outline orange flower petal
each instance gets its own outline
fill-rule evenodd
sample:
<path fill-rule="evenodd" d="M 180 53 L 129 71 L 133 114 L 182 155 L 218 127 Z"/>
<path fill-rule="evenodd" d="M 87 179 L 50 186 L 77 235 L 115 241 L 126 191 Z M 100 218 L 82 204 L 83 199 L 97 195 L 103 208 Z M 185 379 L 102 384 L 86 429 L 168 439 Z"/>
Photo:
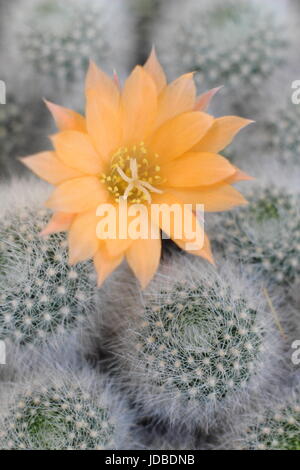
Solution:
<path fill-rule="evenodd" d="M 216 87 L 204 93 L 197 98 L 195 106 L 195 110 L 200 111 L 206 111 L 212 99 L 216 93 L 222 89 L 222 87 Z"/>
<path fill-rule="evenodd" d="M 207 114 L 199 112 L 190 112 L 178 116 L 167 122 L 157 130 L 155 134 L 149 139 L 149 144 L 160 157 L 160 163 L 165 163 L 174 159 L 182 155 L 192 148 L 201 137 L 205 135 L 213 122 L 213 118 Z"/>
<path fill-rule="evenodd" d="M 162 124 L 180 114 L 193 110 L 195 105 L 196 93 L 196 88 L 193 76 L 193 73 L 187 73 L 177 79 L 167 86 L 159 97 L 158 108 L 158 115 L 156 124 L 156 128 L 162 125 Z"/>
<path fill-rule="evenodd" d="M 190 152 L 181 157 L 162 166 L 162 177 L 166 178 L 168 187 L 173 187 L 208 186 L 228 178 L 236 173 L 235 167 L 228 162 L 228 160 L 221 156 L 211 153 L 200 153 Z"/>
<path fill-rule="evenodd" d="M 94 148 L 88 136 L 77 131 L 64 131 L 53 136 L 52 137 L 52 141 L 58 156 L 63 163 L 68 166 L 87 174 L 100 174 L 103 169 L 103 163 L 101 162 L 101 158 Z"/>
<path fill-rule="evenodd" d="M 112 151 L 116 149 L 119 146 L 121 137 L 121 126 L 119 110 L 112 106 L 110 102 L 102 98 L 100 94 L 95 90 L 89 90 L 87 93 L 87 106 L 86 111 L 88 131 L 95 147 L 107 162 Z"/>
<path fill-rule="evenodd" d="M 98 94 L 100 98 L 113 106 L 111 107 L 118 108 L 120 101 L 120 92 L 119 88 L 114 79 L 111 78 L 99 68 L 91 61 L 87 75 L 85 88 L 87 95 L 90 90 L 95 90 Z"/>
<path fill-rule="evenodd" d="M 82 176 L 81 172 L 73 168 L 66 166 L 56 157 L 55 153 L 50 151 L 46 151 L 29 156 L 24 158 L 20 158 L 20 161 L 41 178 L 53 185 L 59 184 L 69 179 L 76 178 Z"/>
<path fill-rule="evenodd" d="M 45 205 L 55 211 L 71 213 L 77 213 L 87 211 L 106 201 L 108 198 L 108 194 L 105 187 L 100 182 L 98 178 L 90 176 L 88 177 L 76 178 L 65 182 L 58 186 Z"/>
<path fill-rule="evenodd" d="M 94 263 L 98 276 L 98 286 L 100 287 L 101 285 L 110 274 L 120 265 L 124 258 L 124 256 L 110 257 L 105 247 L 104 243 L 100 245 L 100 247 L 94 257 Z"/>
<path fill-rule="evenodd" d="M 185 202 L 179 199 L 170 192 L 155 196 L 152 201 L 158 204 L 166 204 L 169 206 L 176 205 L 180 210 L 182 215 L 181 220 L 175 217 L 174 213 L 170 212 L 170 217 L 160 217 L 159 223 L 161 230 L 175 242 L 179 246 L 184 250 L 207 259 L 209 262 L 214 263 L 212 254 L 210 249 L 210 245 L 202 227 L 199 222 L 195 214 L 193 213 L 192 208 L 184 207 Z M 184 227 L 185 216 L 188 212 L 192 226 L 193 227 Z M 203 245 L 198 247 L 194 245 L 191 249 L 191 245 L 200 244 L 203 240 Z M 187 230 L 192 230 L 192 233 L 186 233 Z M 183 225 L 179 227 L 178 222 Z"/>
<path fill-rule="evenodd" d="M 215 187 L 186 189 L 184 188 L 171 188 L 167 190 L 169 194 L 186 204 L 204 204 L 204 208 L 205 212 L 217 212 L 229 210 L 237 206 L 247 205 L 248 203 L 241 193 L 228 184 Z"/>
<path fill-rule="evenodd" d="M 44 100 L 54 119 L 58 128 L 62 131 L 67 130 L 75 130 L 81 132 L 86 132 L 86 126 L 84 117 L 72 110 L 58 105 L 46 100 Z"/>
<path fill-rule="evenodd" d="M 40 233 L 41 236 L 45 236 L 54 233 L 62 232 L 67 231 L 70 227 L 73 220 L 75 216 L 75 214 L 71 214 L 59 212 L 53 215 L 49 222 L 46 226 Z"/>
<path fill-rule="evenodd" d="M 149 57 L 147 61 L 144 66 L 144 68 L 154 81 L 156 85 L 158 93 L 159 93 L 164 89 L 167 84 L 166 76 L 164 71 L 163 68 L 159 62 L 157 58 L 156 52 L 154 46 Z"/>
<path fill-rule="evenodd" d="M 69 260 L 70 264 L 75 264 L 93 257 L 99 248 L 99 241 L 96 235 L 96 226 L 97 222 L 96 213 L 96 207 L 90 211 L 76 215 L 74 220 L 70 228 L 68 237 L 69 247 Z"/>
<path fill-rule="evenodd" d="M 244 127 L 248 125 L 253 122 L 253 121 L 234 116 L 226 116 L 219 118 L 215 119 L 210 129 L 198 143 L 194 148 L 193 151 L 218 153 L 230 144 L 237 133 Z"/>
<path fill-rule="evenodd" d="M 122 96 L 123 137 L 125 145 L 128 143 L 138 143 L 144 140 L 145 136 L 148 134 L 156 116 L 157 108 L 157 91 L 155 83 L 149 74 L 141 67 L 137 66 L 126 81 Z"/>
<path fill-rule="evenodd" d="M 142 288 L 145 288 L 152 278 L 157 270 L 160 262 L 161 252 L 161 239 L 148 239 L 142 239 L 134 240 L 126 252 L 127 261 L 132 270 L 136 276 L 139 280 Z"/>

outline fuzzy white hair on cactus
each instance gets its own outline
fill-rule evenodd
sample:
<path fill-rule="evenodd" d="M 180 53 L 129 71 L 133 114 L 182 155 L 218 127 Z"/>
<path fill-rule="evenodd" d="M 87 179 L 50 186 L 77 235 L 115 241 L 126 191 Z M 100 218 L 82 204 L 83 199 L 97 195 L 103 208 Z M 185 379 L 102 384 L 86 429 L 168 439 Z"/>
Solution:
<path fill-rule="evenodd" d="M 250 268 L 252 266 L 261 270 L 267 278 L 278 284 L 288 287 L 299 279 L 300 269 L 300 214 L 299 210 L 300 194 L 292 190 L 292 184 L 285 186 L 281 184 L 284 180 L 282 173 L 282 181 L 278 184 L 273 183 L 256 185 L 248 195 L 249 205 L 245 208 L 233 212 L 225 217 L 220 214 L 213 216 L 210 221 L 213 244 L 224 253 L 233 258 L 241 261 Z M 214 229 L 216 223 L 222 229 L 218 232 Z"/>
<path fill-rule="evenodd" d="M 1 268 L 0 277 L 1 281 L 0 326 L 0 338 L 13 341 L 23 345 L 30 343 L 46 341 L 53 333 L 62 332 L 70 328 L 76 327 L 93 308 L 96 291 L 96 283 L 93 271 L 89 263 L 81 263 L 75 267 L 69 266 L 66 238 L 63 233 L 42 237 L 40 233 L 50 216 L 47 210 L 39 206 L 39 201 L 43 199 L 47 193 L 47 186 L 31 179 L 21 181 L 15 181 L 1 187 L 1 195 L 3 203 L 0 216 L 0 250 Z"/>
<path fill-rule="evenodd" d="M 1 391 L 0 424 L 0 449 L 8 450 L 92 450 L 115 449 L 119 448 L 120 443 L 119 438 L 130 431 L 126 427 L 126 412 L 120 397 L 115 397 L 106 377 L 95 373 L 86 365 L 75 371 L 64 369 L 60 364 L 57 368 L 49 363 L 47 369 L 39 367 L 38 372 L 27 374 L 21 373 L 18 383 L 2 384 Z"/>
<path fill-rule="evenodd" d="M 111 369 L 142 414 L 154 416 L 180 427 L 194 428 L 199 426 L 206 431 L 216 419 L 229 414 L 235 409 L 246 406 L 247 402 L 274 380 L 278 372 L 278 354 L 282 346 L 271 313 L 267 311 L 265 300 L 260 290 L 255 290 L 251 282 L 229 263 L 223 264 L 220 273 L 197 258 L 184 255 L 174 255 L 162 265 L 160 271 L 145 292 L 134 294 L 126 284 L 119 279 L 117 286 L 121 289 L 119 305 L 112 305 L 109 296 L 105 302 L 105 291 L 102 295 L 99 308 L 107 314 L 100 322 L 111 332 L 106 335 L 110 356 Z M 92 323 L 91 330 L 96 328 Z"/>

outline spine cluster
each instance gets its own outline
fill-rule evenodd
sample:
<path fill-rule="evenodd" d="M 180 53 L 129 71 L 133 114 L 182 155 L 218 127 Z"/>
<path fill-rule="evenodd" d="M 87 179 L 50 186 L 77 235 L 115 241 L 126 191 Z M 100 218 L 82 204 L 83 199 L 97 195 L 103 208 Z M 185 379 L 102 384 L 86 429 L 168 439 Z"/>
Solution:
<path fill-rule="evenodd" d="M 177 424 L 189 427 L 202 426 L 204 429 L 215 416 L 230 413 L 231 407 L 240 406 L 247 402 L 252 389 L 257 391 L 265 386 L 267 362 L 270 372 L 276 363 L 274 352 L 276 332 L 271 340 L 272 322 L 262 303 L 251 298 L 249 285 L 237 290 L 230 282 L 234 272 L 229 266 L 225 267 L 220 276 L 212 270 L 203 267 L 203 263 L 195 261 L 187 264 L 184 271 L 185 277 L 180 279 L 179 269 L 180 261 L 175 258 L 173 266 L 169 266 L 168 287 L 165 291 L 159 288 L 160 280 L 157 280 L 153 291 L 145 293 L 141 303 L 135 306 L 136 313 L 126 325 L 120 329 L 109 348 L 115 356 L 113 369 L 120 377 L 133 400 L 143 411 Z"/>
<path fill-rule="evenodd" d="M 29 388 L 25 391 L 15 391 L 14 400 L 10 400 L 5 416 L 0 425 L 1 448 L 5 450 L 22 450 L 26 449 L 37 450 L 98 450 L 114 448 L 115 422 L 104 398 L 104 392 L 99 389 L 97 397 L 93 396 L 90 391 L 85 389 L 83 384 L 70 383 L 66 380 L 58 385 L 51 383 Z"/>

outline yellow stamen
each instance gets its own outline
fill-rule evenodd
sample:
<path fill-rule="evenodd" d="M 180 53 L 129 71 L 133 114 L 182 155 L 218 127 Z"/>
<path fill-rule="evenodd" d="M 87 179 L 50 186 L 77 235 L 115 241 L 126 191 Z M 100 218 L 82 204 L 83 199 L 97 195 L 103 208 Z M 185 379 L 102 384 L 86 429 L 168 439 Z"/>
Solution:
<path fill-rule="evenodd" d="M 101 181 L 107 184 L 108 191 L 111 192 L 116 202 L 118 202 L 120 196 L 132 203 L 142 203 L 144 202 L 151 203 L 151 193 L 161 194 L 163 191 L 156 187 L 164 182 L 160 175 L 161 166 L 153 164 L 153 160 L 160 157 L 156 154 L 150 154 L 143 141 L 139 145 L 136 144 L 129 148 L 120 148 L 112 155 L 111 162 L 110 172 L 101 176 Z M 155 180 L 155 186 L 152 184 Z"/>

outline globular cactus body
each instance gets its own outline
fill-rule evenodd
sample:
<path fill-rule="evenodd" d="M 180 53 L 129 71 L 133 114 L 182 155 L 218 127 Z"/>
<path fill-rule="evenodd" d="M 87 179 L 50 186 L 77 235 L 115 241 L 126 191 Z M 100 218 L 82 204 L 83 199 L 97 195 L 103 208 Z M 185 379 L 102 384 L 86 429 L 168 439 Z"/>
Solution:
<path fill-rule="evenodd" d="M 299 194 L 289 193 L 286 189 L 273 185 L 264 187 L 255 189 L 249 196 L 249 206 L 229 214 L 215 215 L 211 228 L 212 238 L 216 247 L 229 256 L 241 261 L 250 267 L 252 266 L 264 272 L 267 278 L 278 284 L 286 286 L 292 285 L 300 276 L 300 229 Z M 217 232 L 215 224 L 222 229 Z"/>
<path fill-rule="evenodd" d="M 0 278 L 1 282 L 0 305 L 0 339 L 11 340 L 22 345 L 39 341 L 46 341 L 51 333 L 61 332 L 77 325 L 93 308 L 95 295 L 97 288 L 93 270 L 89 262 L 81 263 L 76 266 L 70 266 L 68 260 L 67 240 L 65 234 L 55 234 L 45 237 L 38 235 L 49 221 L 49 211 L 40 207 L 38 199 L 33 205 L 30 198 L 18 207 L 14 207 L 13 202 L 11 208 L 3 213 L 0 219 Z"/>
<path fill-rule="evenodd" d="M 274 343 L 276 332 L 271 339 L 272 321 L 263 306 L 263 301 L 259 301 L 260 294 L 252 292 L 239 276 L 239 286 L 234 281 L 234 275 L 228 266 L 222 270 L 222 275 L 206 267 L 198 259 L 192 260 L 180 256 L 174 258 L 163 273 L 153 281 L 152 288 L 143 295 L 139 305 L 134 308 L 141 315 L 131 314 L 131 318 L 125 327 L 121 327 L 111 345 L 111 349 L 115 356 L 115 367 L 133 400 L 143 411 L 181 426 L 208 428 L 217 416 L 231 412 L 233 408 L 245 405 L 251 394 L 250 390 L 257 390 L 266 385 L 266 376 L 276 363 L 275 355 L 276 347 Z"/>
<path fill-rule="evenodd" d="M 279 402 L 278 399 L 271 407 L 269 403 L 262 409 L 244 419 L 244 425 L 247 424 L 247 426 L 242 426 L 243 431 L 236 429 L 236 440 L 233 441 L 231 446 L 243 450 L 300 450 L 300 411 L 299 390 L 293 390 L 286 393 L 284 393 Z"/>

